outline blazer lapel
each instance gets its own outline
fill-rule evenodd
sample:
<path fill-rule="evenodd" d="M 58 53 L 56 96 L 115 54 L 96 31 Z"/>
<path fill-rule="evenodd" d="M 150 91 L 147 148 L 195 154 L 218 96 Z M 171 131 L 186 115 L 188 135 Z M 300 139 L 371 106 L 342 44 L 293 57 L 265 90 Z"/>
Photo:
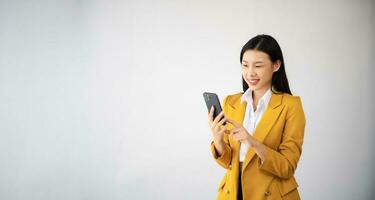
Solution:
<path fill-rule="evenodd" d="M 280 106 L 282 101 L 283 95 L 281 94 L 275 94 L 273 92 L 269 103 L 262 117 L 256 127 L 252 135 L 256 139 L 262 143 L 266 137 L 280 114 L 284 107 L 285 106 Z M 241 99 L 239 98 L 234 105 L 230 105 L 231 109 L 234 109 L 235 111 L 233 116 L 235 121 L 236 121 L 243 125 L 243 122 L 247 104 L 246 102 L 240 103 Z M 255 154 L 254 150 L 250 147 L 246 155 L 243 166 L 242 173 L 246 167 L 254 156 Z M 235 142 L 237 148 L 239 153 L 240 142 Z"/>

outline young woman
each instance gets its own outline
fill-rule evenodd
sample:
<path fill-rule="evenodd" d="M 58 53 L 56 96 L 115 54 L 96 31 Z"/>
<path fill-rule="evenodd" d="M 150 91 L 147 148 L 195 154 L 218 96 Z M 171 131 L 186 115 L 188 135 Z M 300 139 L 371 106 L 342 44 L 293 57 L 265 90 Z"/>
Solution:
<path fill-rule="evenodd" d="M 223 111 L 213 120 L 213 107 L 209 113 L 209 123 L 213 136 L 211 144 L 211 151 L 216 162 L 227 170 L 219 185 L 217 199 L 237 200 L 282 199 L 300 199 L 294 174 L 301 154 L 305 127 L 305 117 L 300 96 L 292 96 L 287 79 L 283 57 L 281 49 L 276 40 L 268 35 L 258 35 L 247 42 L 241 50 L 240 59 L 242 70 L 242 76 L 243 92 L 226 96 L 223 101 Z M 230 123 L 222 125 L 225 121 Z M 224 118 L 220 120 L 223 114 Z"/>

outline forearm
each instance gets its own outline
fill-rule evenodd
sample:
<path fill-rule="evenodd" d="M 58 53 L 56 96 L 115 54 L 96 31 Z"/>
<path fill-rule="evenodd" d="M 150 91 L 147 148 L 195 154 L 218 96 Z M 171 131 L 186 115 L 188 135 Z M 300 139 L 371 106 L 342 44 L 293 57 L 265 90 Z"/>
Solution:
<path fill-rule="evenodd" d="M 250 138 L 249 137 L 248 142 L 249 147 L 253 148 L 254 151 L 258 156 L 261 160 L 262 162 L 263 163 L 266 158 L 267 154 L 267 147 L 265 145 L 254 138 Z"/>
<path fill-rule="evenodd" d="M 301 149 L 299 148 L 301 145 L 291 141 L 286 141 L 280 145 L 279 150 L 277 151 L 265 145 L 254 138 L 252 138 L 247 141 L 249 145 L 260 159 L 259 162 L 259 168 L 275 175 L 281 178 L 289 178 L 293 175 L 295 170 L 301 153 Z"/>
<path fill-rule="evenodd" d="M 211 151 L 214 158 L 218 164 L 219 164 L 226 169 L 228 169 L 230 168 L 231 156 L 232 153 L 231 148 L 227 143 L 223 142 L 223 149 L 221 153 L 221 155 L 218 155 L 219 152 L 217 151 L 213 140 L 211 143 Z"/>
<path fill-rule="evenodd" d="M 214 140 L 216 139 L 213 140 L 214 144 L 215 150 L 217 154 L 218 158 L 219 157 L 224 154 L 225 149 L 226 145 L 225 147 L 225 142 L 222 140 Z"/>

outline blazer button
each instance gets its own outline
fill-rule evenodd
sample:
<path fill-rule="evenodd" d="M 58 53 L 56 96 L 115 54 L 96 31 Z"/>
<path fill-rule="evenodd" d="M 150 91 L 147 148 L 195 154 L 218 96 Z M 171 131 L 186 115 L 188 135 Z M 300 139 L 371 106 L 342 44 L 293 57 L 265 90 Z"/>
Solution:
<path fill-rule="evenodd" d="M 227 194 L 231 193 L 230 192 L 229 189 L 226 189 L 225 192 Z"/>
<path fill-rule="evenodd" d="M 232 165 L 229 165 L 229 169 L 232 169 Z"/>
<path fill-rule="evenodd" d="M 270 196 L 272 193 L 269 191 L 268 191 L 264 193 L 265 195 L 266 196 Z"/>

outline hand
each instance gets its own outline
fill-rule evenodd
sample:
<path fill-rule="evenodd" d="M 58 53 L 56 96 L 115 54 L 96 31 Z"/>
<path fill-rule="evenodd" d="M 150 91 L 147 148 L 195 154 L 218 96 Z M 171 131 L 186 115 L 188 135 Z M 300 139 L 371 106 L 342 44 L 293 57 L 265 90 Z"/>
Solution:
<path fill-rule="evenodd" d="M 208 122 L 215 141 L 217 141 L 222 142 L 224 134 L 227 129 L 227 125 L 223 126 L 223 124 L 226 120 L 226 118 L 224 116 L 222 120 L 221 118 L 224 114 L 223 110 L 214 120 L 213 117 L 214 111 L 214 107 L 212 106 L 209 113 L 208 118 Z"/>
<path fill-rule="evenodd" d="M 230 132 L 230 135 L 236 140 L 247 145 L 253 148 L 255 153 L 260 157 L 262 165 L 265 160 L 267 155 L 267 147 L 263 144 L 257 140 L 251 135 L 247 132 L 247 131 L 242 125 L 237 123 L 236 121 L 229 119 L 227 119 L 227 123 L 228 122 L 235 126 L 234 127 Z"/>
<path fill-rule="evenodd" d="M 249 146 L 249 147 L 253 146 L 251 144 L 253 143 L 254 139 L 247 131 L 242 125 L 233 120 L 228 118 L 227 121 L 227 122 L 231 123 L 234 127 L 230 132 L 230 134 L 236 141 L 240 141 L 240 142 L 245 144 Z"/>

